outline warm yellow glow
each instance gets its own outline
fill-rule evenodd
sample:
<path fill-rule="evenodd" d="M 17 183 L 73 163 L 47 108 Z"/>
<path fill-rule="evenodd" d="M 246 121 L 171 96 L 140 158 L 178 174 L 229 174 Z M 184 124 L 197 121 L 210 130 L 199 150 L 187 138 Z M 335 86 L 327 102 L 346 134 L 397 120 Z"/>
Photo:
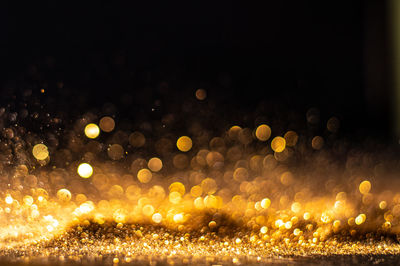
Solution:
<path fill-rule="evenodd" d="M 269 207 L 271 203 L 270 199 L 266 198 L 264 198 L 261 202 L 261 206 L 262 208 L 267 209 Z"/>
<path fill-rule="evenodd" d="M 106 117 L 101 118 L 99 124 L 100 128 L 105 132 L 111 132 L 113 129 L 114 131 L 115 123 L 114 119 L 108 116 L 104 116 Z"/>
<path fill-rule="evenodd" d="M 179 223 L 183 222 L 184 217 L 182 213 L 177 213 L 179 214 L 175 214 L 173 218 L 174 222 Z"/>
<path fill-rule="evenodd" d="M 146 216 L 152 216 L 154 212 L 154 207 L 152 205 L 148 204 L 149 205 L 145 205 L 142 209 L 143 214 Z"/>
<path fill-rule="evenodd" d="M 263 124 L 259 126 L 258 126 L 255 133 L 258 140 L 262 141 L 266 141 L 270 138 L 271 134 L 271 129 L 268 125 L 264 124 Z"/>
<path fill-rule="evenodd" d="M 90 178 L 93 173 L 93 169 L 91 165 L 87 163 L 83 163 L 79 165 L 77 171 L 80 176 L 84 178 Z"/>
<path fill-rule="evenodd" d="M 361 214 L 359 215 L 355 218 L 355 222 L 358 226 L 359 225 L 365 222 L 366 218 L 366 215 L 365 214 Z"/>
<path fill-rule="evenodd" d="M 139 170 L 137 174 L 137 176 L 138 180 L 142 183 L 146 183 L 150 182 L 151 178 L 152 180 L 152 175 L 151 171 L 145 168 L 144 168 L 140 170 Z"/>
<path fill-rule="evenodd" d="M 271 145 L 272 150 L 276 152 L 281 152 L 285 149 L 286 145 L 286 143 L 285 139 L 279 136 L 277 137 L 276 137 L 272 140 Z"/>
<path fill-rule="evenodd" d="M 179 150 L 183 152 L 185 152 L 189 151 L 192 147 L 192 141 L 190 137 L 186 136 L 182 136 L 177 140 L 176 145 Z"/>
<path fill-rule="evenodd" d="M 360 193 L 365 194 L 369 193 L 369 192 L 371 188 L 371 184 L 368 180 L 364 180 L 366 181 L 361 182 L 359 186 L 359 189 Z"/>
<path fill-rule="evenodd" d="M 385 201 L 381 201 L 379 204 L 379 208 L 381 209 L 385 209 L 387 206 L 387 202 Z"/>
<path fill-rule="evenodd" d="M 180 193 L 176 191 L 174 191 L 170 193 L 169 196 L 169 201 L 174 204 L 178 204 L 181 200 L 182 197 Z"/>
<path fill-rule="evenodd" d="M 193 186 L 190 191 L 191 195 L 196 198 L 196 197 L 200 197 L 201 196 L 203 191 L 202 190 L 201 186 L 195 185 L 197 186 Z"/>
<path fill-rule="evenodd" d="M 71 195 L 70 191 L 66 189 L 61 189 L 57 191 L 57 197 L 60 201 L 65 202 L 66 202 L 70 201 L 72 196 Z"/>
<path fill-rule="evenodd" d="M 85 134 L 88 138 L 89 138 L 93 139 L 98 137 L 100 133 L 100 129 L 96 124 L 92 123 L 91 123 L 87 125 L 86 126 L 84 130 Z"/>
<path fill-rule="evenodd" d="M 32 153 L 34 157 L 38 160 L 44 160 L 49 156 L 49 152 L 47 146 L 43 144 L 36 144 L 33 148 Z"/>
<path fill-rule="evenodd" d="M 152 216 L 152 218 L 153 222 L 158 223 L 160 223 L 162 220 L 162 215 L 159 213 L 154 213 Z"/>
<path fill-rule="evenodd" d="M 13 202 L 13 198 L 9 195 L 8 194 L 5 198 L 5 202 L 8 204 L 12 204 Z"/>

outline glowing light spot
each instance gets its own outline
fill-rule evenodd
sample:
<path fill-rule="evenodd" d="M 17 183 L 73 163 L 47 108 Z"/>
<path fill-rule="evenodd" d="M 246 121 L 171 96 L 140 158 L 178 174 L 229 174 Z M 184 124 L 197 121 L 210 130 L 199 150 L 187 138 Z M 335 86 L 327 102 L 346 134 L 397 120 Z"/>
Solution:
<path fill-rule="evenodd" d="M 65 189 L 61 189 L 57 191 L 57 197 L 60 201 L 65 202 L 69 202 L 71 199 L 71 194 L 69 190 Z"/>
<path fill-rule="evenodd" d="M 263 124 L 259 126 L 258 126 L 255 133 L 258 140 L 262 141 L 266 141 L 270 138 L 271 134 L 271 128 L 267 125 Z"/>
<path fill-rule="evenodd" d="M 28 205 L 26 206 L 30 206 L 32 205 L 34 201 L 32 197 L 28 195 L 27 195 L 25 196 L 24 196 L 23 200 L 24 204 Z"/>
<path fill-rule="evenodd" d="M 94 139 L 98 137 L 100 133 L 100 128 L 95 124 L 93 123 L 91 123 L 87 125 L 86 126 L 84 130 L 85 134 L 88 138 Z"/>
<path fill-rule="evenodd" d="M 309 220 L 311 218 L 311 214 L 309 212 L 305 212 L 303 216 L 304 220 Z"/>
<path fill-rule="evenodd" d="M 333 227 L 337 229 L 338 228 L 340 227 L 341 223 L 339 220 L 335 220 L 333 224 Z"/>
<path fill-rule="evenodd" d="M 215 228 L 217 225 L 218 224 L 214 221 L 210 221 L 208 225 L 211 229 Z"/>
<path fill-rule="evenodd" d="M 152 216 L 154 212 L 154 208 L 153 206 L 148 204 L 149 205 L 145 205 L 142 209 L 142 211 L 145 216 Z"/>
<path fill-rule="evenodd" d="M 369 192 L 371 188 L 371 183 L 369 181 L 365 180 L 366 181 L 361 182 L 359 186 L 359 189 L 360 193 L 365 194 L 369 193 Z"/>
<path fill-rule="evenodd" d="M 114 119 L 108 116 L 104 116 L 106 117 L 101 118 L 99 124 L 100 128 L 105 132 L 111 132 L 113 129 L 114 131 L 115 123 Z"/>
<path fill-rule="evenodd" d="M 262 234 L 266 234 L 268 232 L 268 228 L 266 226 L 262 226 L 264 227 L 261 227 L 260 231 Z"/>
<path fill-rule="evenodd" d="M 179 223 L 183 222 L 184 217 L 182 213 L 177 213 L 179 214 L 175 214 L 173 217 L 173 219 L 175 223 Z"/>
<path fill-rule="evenodd" d="M 7 195 L 5 198 L 5 202 L 8 204 L 12 204 L 13 202 L 13 197 L 12 199 L 11 195 Z"/>
<path fill-rule="evenodd" d="M 157 223 L 161 223 L 162 219 L 162 215 L 159 213 L 154 213 L 152 217 L 153 222 Z"/>
<path fill-rule="evenodd" d="M 170 193 L 169 196 L 169 201 L 174 204 L 178 204 L 181 200 L 182 197 L 180 193 L 176 191 L 174 191 Z"/>
<path fill-rule="evenodd" d="M 162 160 L 156 157 L 152 158 L 148 161 L 148 167 L 151 171 L 156 172 L 160 171 L 162 169 L 163 165 L 162 161 L 160 161 Z"/>
<path fill-rule="evenodd" d="M 387 206 L 387 202 L 385 201 L 381 201 L 379 204 L 379 208 L 381 209 L 385 209 Z"/>
<path fill-rule="evenodd" d="M 266 198 L 264 198 L 261 202 L 261 206 L 262 208 L 267 209 L 269 207 L 271 203 L 270 199 Z"/>
<path fill-rule="evenodd" d="M 301 204 L 298 202 L 294 202 L 291 206 L 291 210 L 295 213 L 297 213 L 301 211 Z"/>
<path fill-rule="evenodd" d="M 194 186 L 192 187 L 190 192 L 193 197 L 197 197 L 201 196 L 203 191 L 202 190 L 201 186 L 195 185 L 197 186 Z"/>
<path fill-rule="evenodd" d="M 286 145 L 286 140 L 284 138 L 277 136 L 279 137 L 276 137 L 272 140 L 271 145 L 272 150 L 276 152 L 281 152 L 285 149 Z"/>
<path fill-rule="evenodd" d="M 138 180 L 142 183 L 146 183 L 150 182 L 151 178 L 152 180 L 152 175 L 151 171 L 145 168 L 144 168 L 140 170 L 139 170 L 137 174 L 137 176 Z"/>
<path fill-rule="evenodd" d="M 365 214 L 362 214 L 358 215 L 355 219 L 355 223 L 358 225 L 360 225 L 365 222 L 366 218 L 366 215 Z"/>
<path fill-rule="evenodd" d="M 195 93 L 196 98 L 199 100 L 205 100 L 207 96 L 207 94 L 206 90 L 202 89 L 197 89 Z"/>
<path fill-rule="evenodd" d="M 176 145 L 177 147 L 180 151 L 185 152 L 189 151 L 192 147 L 192 139 L 187 136 L 181 136 L 177 141 Z"/>
<path fill-rule="evenodd" d="M 79 165 L 77 171 L 80 176 L 84 178 L 89 178 L 93 173 L 93 169 L 91 165 L 87 163 L 83 163 Z"/>
<path fill-rule="evenodd" d="M 38 160 L 44 160 L 49 156 L 49 152 L 47 146 L 43 144 L 36 144 L 33 148 L 32 153 L 34 157 Z"/>
<path fill-rule="evenodd" d="M 215 180 L 211 178 L 205 178 L 201 183 L 201 187 L 204 192 L 208 194 L 214 194 L 217 190 L 217 185 Z"/>
<path fill-rule="evenodd" d="M 86 202 L 82 204 L 81 204 L 78 209 L 79 209 L 80 213 L 85 214 L 89 213 L 94 210 L 94 206 L 92 202 Z"/>
<path fill-rule="evenodd" d="M 169 187 L 169 191 L 172 192 L 177 192 L 182 196 L 184 195 L 186 190 L 184 185 L 180 182 L 176 182 L 172 183 Z"/>

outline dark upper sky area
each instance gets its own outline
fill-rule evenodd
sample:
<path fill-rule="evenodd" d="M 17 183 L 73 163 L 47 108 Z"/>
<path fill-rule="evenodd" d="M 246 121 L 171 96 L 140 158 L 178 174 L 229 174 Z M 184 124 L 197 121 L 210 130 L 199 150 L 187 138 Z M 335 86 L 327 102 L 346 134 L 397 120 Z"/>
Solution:
<path fill-rule="evenodd" d="M 347 117 L 348 125 L 354 128 L 367 125 L 372 119 L 384 127 L 389 128 L 386 109 L 373 118 L 369 118 L 365 87 L 365 60 L 366 0 L 348 1 L 264 1 L 263 5 L 249 1 L 140 1 L 97 3 L 92 4 L 52 1 L 47 4 L 38 4 L 35 0 L 24 3 L 0 2 L 0 80 L 4 87 L 21 78 L 34 65 L 39 69 L 41 82 L 47 82 L 50 91 L 54 83 L 60 80 L 69 85 L 68 89 L 91 93 L 93 104 L 120 99 L 118 95 L 129 93 L 140 94 L 143 88 L 156 88 L 165 80 L 173 90 L 191 94 L 193 87 L 205 87 L 217 101 L 239 102 L 244 109 L 251 108 L 256 102 L 275 100 L 303 113 L 313 106 L 319 108 L 328 115 Z M 57 98 L 57 90 L 52 94 Z"/>

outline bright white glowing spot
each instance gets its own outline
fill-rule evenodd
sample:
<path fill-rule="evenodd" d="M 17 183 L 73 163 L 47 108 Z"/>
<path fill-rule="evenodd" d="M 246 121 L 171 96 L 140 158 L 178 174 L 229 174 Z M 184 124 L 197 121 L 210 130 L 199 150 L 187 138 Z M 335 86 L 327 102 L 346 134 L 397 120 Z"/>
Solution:
<path fill-rule="evenodd" d="M 174 222 L 179 223 L 183 221 L 183 214 L 181 213 L 177 214 L 175 214 L 173 218 Z"/>
<path fill-rule="evenodd" d="M 159 213 L 155 213 L 154 215 L 153 213 L 152 220 L 156 223 L 160 223 L 162 220 L 162 215 Z"/>
<path fill-rule="evenodd" d="M 77 171 L 80 176 L 84 178 L 89 178 L 93 173 L 93 169 L 91 165 L 87 163 L 83 163 L 79 165 Z"/>
<path fill-rule="evenodd" d="M 5 202 L 8 204 L 12 204 L 13 202 L 13 198 L 9 195 L 7 195 L 5 199 Z"/>
<path fill-rule="evenodd" d="M 91 124 L 86 125 L 85 130 L 84 128 L 85 135 L 89 138 L 93 139 L 99 136 L 100 132 L 100 128 L 95 124 L 91 123 Z"/>

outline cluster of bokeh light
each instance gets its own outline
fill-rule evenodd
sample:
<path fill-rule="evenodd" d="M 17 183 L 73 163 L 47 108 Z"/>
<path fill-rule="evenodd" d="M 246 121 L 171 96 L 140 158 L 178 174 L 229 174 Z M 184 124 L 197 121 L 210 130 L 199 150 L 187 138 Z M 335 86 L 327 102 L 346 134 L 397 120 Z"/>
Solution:
<path fill-rule="evenodd" d="M 58 149 L 48 144 L 55 135 L 43 139 L 16 125 L 4 128 L 2 152 L 7 159 L 8 144 L 22 143 L 20 147 L 14 147 L 14 153 L 21 159 L 2 167 L 10 174 L 3 176 L 0 206 L 0 246 L 2 255 L 25 260 L 44 252 L 59 259 L 81 260 L 77 249 L 96 258 L 100 256 L 110 257 L 114 263 L 131 261 L 137 254 L 159 256 L 181 255 L 185 259 L 211 256 L 223 258 L 235 263 L 250 257 L 258 262 L 274 256 L 288 255 L 373 254 L 398 254 L 400 247 L 395 243 L 400 226 L 400 190 L 396 190 L 397 183 L 379 182 L 378 176 L 390 176 L 384 165 L 365 152 L 343 151 L 344 144 L 338 140 L 339 120 L 335 117 L 328 119 L 324 135 L 299 134 L 291 127 L 278 136 L 267 122 L 257 123 L 254 128 L 232 125 L 218 136 L 213 136 L 195 123 L 179 134 L 162 129 L 147 135 L 139 129 L 129 131 L 118 128 L 117 117 L 88 114 L 77 120 L 71 130 L 63 133 L 68 136 L 66 148 Z M 306 121 L 311 126 L 320 120 L 318 110 L 312 109 L 307 112 Z M 198 101 L 205 101 L 207 94 L 203 88 L 194 93 Z M 372 241 L 377 244 L 372 247 L 367 244 Z"/>

